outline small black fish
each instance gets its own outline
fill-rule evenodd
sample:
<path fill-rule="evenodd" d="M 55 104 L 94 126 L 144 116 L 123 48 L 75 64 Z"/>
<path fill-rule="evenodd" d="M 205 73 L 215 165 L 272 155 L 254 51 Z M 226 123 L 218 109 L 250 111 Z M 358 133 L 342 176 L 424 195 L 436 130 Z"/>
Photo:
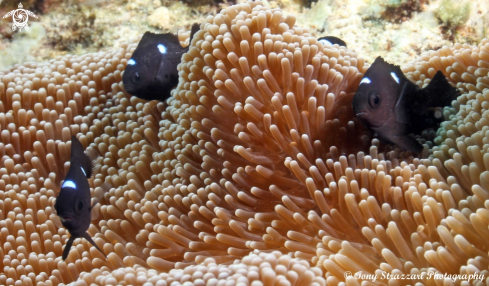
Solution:
<path fill-rule="evenodd" d="M 326 45 L 331 46 L 337 44 L 340 46 L 342 46 L 347 47 L 346 43 L 342 40 L 339 38 L 332 36 L 326 36 L 318 39 L 319 42 L 323 43 L 323 45 Z"/>
<path fill-rule="evenodd" d="M 377 57 L 365 74 L 353 99 L 353 110 L 362 123 L 378 134 L 379 138 L 383 141 L 393 143 L 408 150 L 418 153 L 422 152 L 423 146 L 412 137 L 407 135 L 412 133 L 419 135 L 424 129 L 436 128 L 443 119 L 441 108 L 449 105 L 459 94 L 458 90 L 450 85 L 441 71 L 437 72 L 428 85 L 422 89 L 407 79 L 398 66 L 385 62 L 381 57 Z"/>
<path fill-rule="evenodd" d="M 163 101 L 172 96 L 170 92 L 178 83 L 178 73 L 177 66 L 181 61 L 182 55 L 188 51 L 189 47 L 183 48 L 178 40 L 178 36 L 171 33 L 161 34 L 155 34 L 150 32 L 146 32 L 139 43 L 127 65 L 122 77 L 124 88 L 129 94 L 145 100 L 158 100 Z M 192 40 L 193 36 L 200 28 L 200 24 L 193 24 L 191 32 L 189 44 Z"/>
<path fill-rule="evenodd" d="M 54 207 L 62 225 L 70 232 L 70 237 L 63 252 L 62 259 L 65 260 L 68 255 L 74 239 L 79 237 L 83 237 L 105 255 L 102 250 L 98 247 L 86 231 L 89 227 L 91 222 L 91 212 L 97 201 L 92 205 L 89 185 L 88 180 L 92 175 L 94 163 L 93 161 L 98 155 L 94 152 L 84 152 L 83 147 L 79 140 L 74 136 L 71 137 L 71 150 L 70 167 L 67 174 L 55 203 Z"/>

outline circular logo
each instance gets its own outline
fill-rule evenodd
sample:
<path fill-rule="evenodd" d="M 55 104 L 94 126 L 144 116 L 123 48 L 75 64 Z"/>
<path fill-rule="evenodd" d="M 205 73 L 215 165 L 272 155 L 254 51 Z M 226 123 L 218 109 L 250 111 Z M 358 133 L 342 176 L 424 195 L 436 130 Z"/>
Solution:
<path fill-rule="evenodd" d="M 28 20 L 28 15 L 26 10 L 22 9 L 18 9 L 14 11 L 13 18 L 13 22 L 14 22 L 16 26 L 21 27 L 25 26 L 27 24 Z"/>

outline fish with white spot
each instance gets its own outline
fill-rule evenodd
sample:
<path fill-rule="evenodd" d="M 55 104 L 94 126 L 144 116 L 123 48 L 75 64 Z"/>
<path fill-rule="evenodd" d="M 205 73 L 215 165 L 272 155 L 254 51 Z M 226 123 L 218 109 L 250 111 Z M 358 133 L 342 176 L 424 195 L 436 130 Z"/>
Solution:
<path fill-rule="evenodd" d="M 441 71 L 437 72 L 426 87 L 421 89 L 415 84 L 407 79 L 398 66 L 385 62 L 381 57 L 377 57 L 375 61 L 369 68 L 360 82 L 358 89 L 353 98 L 352 104 L 354 112 L 363 124 L 379 135 L 379 139 L 387 143 L 393 143 L 401 147 L 416 153 L 421 153 L 424 147 L 409 134 L 420 135 L 423 130 L 438 127 L 443 118 L 441 111 L 443 107 L 451 105 L 452 101 L 456 99 L 459 93 L 457 89 L 451 86 Z"/>
<path fill-rule="evenodd" d="M 346 43 L 341 39 L 337 37 L 333 36 L 326 36 L 318 39 L 318 41 L 327 46 L 332 46 L 336 44 L 340 46 L 342 46 L 347 47 Z"/>
<path fill-rule="evenodd" d="M 92 217 L 93 207 L 98 203 L 98 199 L 91 205 L 91 199 L 90 188 L 88 180 L 92 175 L 97 155 L 95 150 L 91 149 L 85 152 L 81 143 L 74 135 L 71 139 L 71 150 L 70 167 L 63 183 L 62 183 L 60 192 L 56 199 L 54 207 L 63 227 L 67 229 L 71 235 L 66 244 L 62 257 L 63 261 L 67 258 L 74 239 L 82 237 L 89 241 L 89 242 L 105 255 L 101 249 L 94 242 L 87 232 L 91 222 Z"/>
<path fill-rule="evenodd" d="M 171 90 L 178 85 L 178 73 L 177 66 L 181 61 L 182 55 L 188 51 L 189 47 L 182 48 L 178 36 L 171 33 L 159 34 L 146 32 L 143 36 L 132 56 L 128 61 L 122 78 L 124 88 L 129 94 L 145 100 L 156 100 L 163 101 L 167 99 L 171 96 Z M 193 24 L 189 44 L 192 40 L 193 36 L 201 27 L 197 24 Z"/>

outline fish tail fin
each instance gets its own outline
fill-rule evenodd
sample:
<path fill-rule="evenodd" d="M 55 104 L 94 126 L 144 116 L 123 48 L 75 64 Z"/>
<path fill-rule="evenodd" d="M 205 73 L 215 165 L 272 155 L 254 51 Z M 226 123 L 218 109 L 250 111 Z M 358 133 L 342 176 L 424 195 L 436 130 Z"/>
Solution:
<path fill-rule="evenodd" d="M 72 245 L 75 238 L 74 236 L 71 236 L 68 240 L 63 251 L 62 257 L 63 261 L 67 258 L 70 251 Z"/>
<path fill-rule="evenodd" d="M 84 232 L 86 233 L 82 236 L 88 241 L 95 247 L 107 258 L 107 256 L 105 254 L 96 244 L 87 232 Z"/>
<path fill-rule="evenodd" d="M 427 96 L 425 98 L 433 98 L 437 101 L 431 103 L 428 107 L 442 107 L 450 105 L 452 101 L 458 97 L 460 93 L 458 89 L 450 85 L 450 84 L 446 78 L 440 70 L 438 70 L 435 75 L 427 86 L 423 90 Z M 439 96 L 428 96 L 432 94 L 439 94 Z"/>

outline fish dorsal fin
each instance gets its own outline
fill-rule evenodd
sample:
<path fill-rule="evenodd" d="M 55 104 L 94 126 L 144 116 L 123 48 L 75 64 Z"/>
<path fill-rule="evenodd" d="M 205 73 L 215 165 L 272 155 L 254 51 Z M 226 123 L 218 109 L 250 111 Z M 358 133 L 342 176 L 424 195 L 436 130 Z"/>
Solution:
<path fill-rule="evenodd" d="M 63 251 L 62 258 L 63 260 L 67 260 L 65 259 L 67 258 L 70 251 L 70 249 L 72 245 L 75 238 L 74 236 L 70 236 L 70 237 L 67 242 Z"/>
<path fill-rule="evenodd" d="M 399 65 L 395 65 L 387 62 L 380 56 L 378 56 L 370 67 L 374 66 L 380 66 L 391 72 L 395 72 L 395 74 L 400 78 L 398 79 L 402 79 L 405 77 Z M 402 84 L 400 81 L 399 84 Z"/>
<path fill-rule="evenodd" d="M 82 236 L 88 241 L 95 247 L 107 258 L 107 256 L 105 254 L 96 244 L 87 232 L 84 232 L 86 233 Z"/>
<path fill-rule="evenodd" d="M 75 135 L 72 135 L 71 140 L 71 152 L 70 161 L 73 162 L 78 162 L 82 159 L 84 151 L 84 147 Z"/>

